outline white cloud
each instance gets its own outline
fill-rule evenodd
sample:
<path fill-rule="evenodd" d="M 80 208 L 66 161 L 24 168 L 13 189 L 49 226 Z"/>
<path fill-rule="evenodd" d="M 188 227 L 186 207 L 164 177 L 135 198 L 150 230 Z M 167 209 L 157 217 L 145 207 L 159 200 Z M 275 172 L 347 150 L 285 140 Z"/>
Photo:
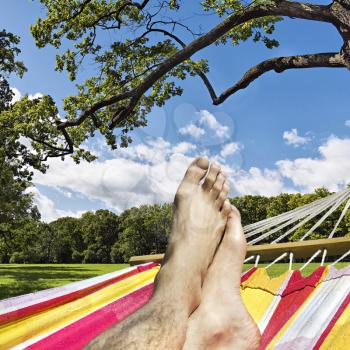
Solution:
<path fill-rule="evenodd" d="M 44 195 L 35 187 L 27 188 L 27 191 L 34 194 L 33 202 L 38 208 L 41 215 L 42 221 L 46 222 L 50 222 L 55 220 L 61 217 L 68 216 L 75 217 L 79 217 L 85 212 L 83 211 L 74 212 L 58 209 L 56 208 L 54 203 L 51 199 Z"/>
<path fill-rule="evenodd" d="M 318 148 L 319 156 L 314 158 L 299 158 L 292 160 L 285 159 L 276 162 L 276 168 L 272 169 L 261 169 L 253 167 L 247 171 L 242 170 L 236 173 L 231 174 L 231 180 L 236 193 L 241 195 L 248 194 L 275 195 L 282 192 L 294 192 L 297 190 L 303 192 L 311 192 L 316 188 L 325 187 L 333 191 L 338 191 L 344 188 L 350 181 L 350 138 L 341 139 L 332 135 L 327 141 Z M 292 187 L 285 185 L 290 182 Z"/>
<path fill-rule="evenodd" d="M 241 147 L 239 143 L 235 142 L 231 142 L 223 146 L 223 147 L 220 152 L 220 155 L 225 158 L 226 157 L 230 155 L 232 155 L 236 153 L 241 150 L 242 147 Z"/>
<path fill-rule="evenodd" d="M 50 167 L 46 174 L 36 173 L 34 179 L 34 183 L 54 187 L 64 187 L 70 191 L 80 193 L 92 200 L 102 201 L 108 207 L 120 211 L 132 206 L 144 204 L 149 204 L 172 201 L 174 195 L 178 184 L 192 158 L 177 153 L 170 156 L 169 159 L 155 163 L 142 163 L 136 160 L 119 158 L 101 161 L 96 161 L 92 163 L 82 162 L 78 165 L 74 163 L 70 158 L 63 162 L 57 159 L 51 159 L 49 162 Z"/>
<path fill-rule="evenodd" d="M 122 156 L 136 160 L 153 163 L 157 163 L 162 162 L 171 151 L 171 144 L 160 137 L 155 139 L 151 139 L 147 140 L 147 143 L 143 143 L 132 146 L 122 149 L 118 152 L 111 152 L 114 156 L 118 155 Z M 101 147 L 102 154 L 106 148 L 104 143 Z"/>
<path fill-rule="evenodd" d="M 255 167 L 251 167 L 248 171 L 241 171 L 234 175 L 231 179 L 231 183 L 232 183 L 236 193 L 239 195 L 244 195 L 248 194 L 255 195 L 262 195 L 271 196 L 276 195 L 282 192 L 293 192 L 293 190 L 286 188 L 282 177 L 277 170 L 273 170 L 267 169 L 261 170 Z"/>
<path fill-rule="evenodd" d="M 150 204 L 168 202 L 172 201 L 179 183 L 185 172 L 187 167 L 194 158 L 197 151 L 197 146 L 188 142 L 183 142 L 173 145 L 161 138 L 149 140 L 145 143 L 114 151 L 114 158 L 96 160 L 95 162 L 89 163 L 82 161 L 78 166 L 69 157 L 64 161 L 57 159 L 49 159 L 49 168 L 45 174 L 35 172 L 33 182 L 37 184 L 51 187 L 67 193 L 69 198 L 72 193 L 81 194 L 93 201 L 101 201 L 107 207 L 119 212 L 127 208 L 144 204 Z M 221 160 L 238 151 L 240 146 L 235 143 L 229 143 L 221 150 Z M 225 165 L 227 172 L 232 172 L 228 164 Z"/>
<path fill-rule="evenodd" d="M 199 127 L 192 123 L 187 125 L 186 126 L 179 129 L 180 134 L 183 135 L 187 135 L 191 136 L 195 138 L 198 138 L 204 135 L 205 134 L 205 130 Z"/>
<path fill-rule="evenodd" d="M 11 89 L 14 94 L 14 95 L 11 102 L 12 104 L 20 100 L 23 96 L 21 92 L 16 88 L 15 87 L 11 87 Z M 28 98 L 31 100 L 38 98 L 43 97 L 43 94 L 39 92 L 38 92 L 34 94 L 28 94 Z"/>
<path fill-rule="evenodd" d="M 216 136 L 222 139 L 224 138 L 228 138 L 229 136 L 229 127 L 224 125 L 220 124 L 213 114 L 206 110 L 202 110 L 198 112 L 198 113 L 200 117 L 200 122 L 202 125 L 206 125 L 207 127 L 215 132 Z"/>
<path fill-rule="evenodd" d="M 291 180 L 296 186 L 300 186 L 307 191 L 311 191 L 315 188 L 324 186 L 332 190 L 337 190 L 343 187 L 350 182 L 350 139 L 341 139 L 332 135 L 325 143 L 319 147 L 320 158 L 301 158 L 293 160 L 282 160 L 277 162 L 278 169 L 281 175 Z"/>
<path fill-rule="evenodd" d="M 179 153 L 186 154 L 191 151 L 196 149 L 197 147 L 197 146 L 188 142 L 180 142 L 180 143 L 176 145 L 172 148 L 172 152 L 175 153 Z"/>
<path fill-rule="evenodd" d="M 39 92 L 38 92 L 34 94 L 30 94 L 29 93 L 28 98 L 31 100 L 43 97 L 43 94 Z"/>
<path fill-rule="evenodd" d="M 11 88 L 12 91 L 14 95 L 12 99 L 11 103 L 14 103 L 20 100 L 22 96 L 21 92 L 16 88 Z"/>
<path fill-rule="evenodd" d="M 102 201 L 109 208 L 120 211 L 132 206 L 172 201 L 178 185 L 189 163 L 193 160 L 193 156 L 187 155 L 196 149 L 196 145 L 186 142 L 182 142 L 176 145 L 172 145 L 161 138 L 150 140 L 145 144 L 140 144 L 114 152 L 114 158 L 98 160 L 92 163 L 82 162 L 77 166 L 69 157 L 64 162 L 58 159 L 49 159 L 49 169 L 45 175 L 35 171 L 34 183 L 56 188 L 64 188 L 66 192 L 80 193 L 92 200 Z"/>
<path fill-rule="evenodd" d="M 311 141 L 311 138 L 309 137 L 303 137 L 299 135 L 298 134 L 298 130 L 295 128 L 294 128 L 290 131 L 284 131 L 283 135 L 283 139 L 285 140 L 287 144 L 292 145 L 295 147 L 298 147 L 302 145 L 306 144 Z"/>
<path fill-rule="evenodd" d="M 350 120 L 346 120 L 345 122 L 345 126 L 348 127 L 350 127 Z"/>

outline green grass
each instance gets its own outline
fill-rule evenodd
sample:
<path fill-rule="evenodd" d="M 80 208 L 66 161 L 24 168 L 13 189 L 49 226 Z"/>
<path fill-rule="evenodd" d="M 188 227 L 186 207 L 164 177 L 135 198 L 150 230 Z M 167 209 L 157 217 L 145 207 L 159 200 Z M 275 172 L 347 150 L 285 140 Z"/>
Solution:
<path fill-rule="evenodd" d="M 49 288 L 60 286 L 68 283 L 77 281 L 104 274 L 124 268 L 128 266 L 127 264 L 32 264 L 0 264 L 0 300 L 6 298 L 33 292 Z M 276 277 L 284 273 L 288 268 L 288 264 L 275 264 L 267 270 L 271 277 Z M 306 276 L 314 271 L 319 265 L 319 263 L 311 263 L 303 271 L 303 275 Z M 347 263 L 339 263 L 336 268 L 341 268 L 349 264 Z M 300 268 L 303 265 L 302 264 L 292 264 L 294 269 Z M 244 271 L 253 266 L 250 264 L 244 264 Z M 259 264 L 259 268 L 267 265 Z"/>
<path fill-rule="evenodd" d="M 119 270 L 128 266 L 128 264 L 0 264 L 0 300 L 6 298 L 33 292 L 49 288 L 60 286 L 68 283 L 77 281 Z"/>

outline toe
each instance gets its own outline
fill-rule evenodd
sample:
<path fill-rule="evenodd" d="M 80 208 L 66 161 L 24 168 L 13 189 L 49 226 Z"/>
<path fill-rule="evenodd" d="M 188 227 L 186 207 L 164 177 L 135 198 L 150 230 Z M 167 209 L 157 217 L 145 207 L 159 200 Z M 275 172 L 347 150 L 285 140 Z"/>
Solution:
<path fill-rule="evenodd" d="M 204 190 L 209 192 L 212 188 L 221 169 L 220 168 L 217 164 L 212 164 L 209 169 L 208 174 L 203 184 L 203 188 Z"/>
<path fill-rule="evenodd" d="M 219 173 L 213 186 L 210 192 L 210 195 L 214 202 L 218 197 L 221 192 L 222 192 L 223 186 L 225 182 L 225 176 L 221 173 Z"/>
<path fill-rule="evenodd" d="M 228 215 L 228 219 L 226 225 L 224 238 L 222 242 L 225 245 L 234 246 L 237 251 L 241 253 L 239 258 L 243 261 L 246 251 L 246 241 L 241 223 L 241 219 L 239 211 L 231 204 L 231 209 Z"/>
<path fill-rule="evenodd" d="M 225 199 L 223 204 L 222 207 L 221 211 L 224 216 L 227 218 L 231 211 L 231 205 L 229 200 L 227 199 Z"/>
<path fill-rule="evenodd" d="M 216 200 L 215 204 L 218 209 L 221 210 L 222 206 L 223 206 L 224 202 L 227 198 L 229 191 L 229 186 L 227 182 L 228 181 L 225 181 L 219 194 Z"/>
<path fill-rule="evenodd" d="M 183 181 L 188 182 L 195 184 L 198 184 L 205 175 L 207 172 L 209 166 L 209 162 L 207 158 L 201 157 L 197 157 L 191 164 L 187 170 Z"/>
<path fill-rule="evenodd" d="M 234 286 L 239 287 L 243 263 L 246 253 L 246 242 L 238 210 L 231 205 L 227 199 L 224 203 L 223 210 L 228 211 L 227 216 L 227 220 L 224 234 L 221 242 L 213 262 L 213 269 L 215 268 L 222 273 L 225 269 L 230 283 L 236 285 Z"/>

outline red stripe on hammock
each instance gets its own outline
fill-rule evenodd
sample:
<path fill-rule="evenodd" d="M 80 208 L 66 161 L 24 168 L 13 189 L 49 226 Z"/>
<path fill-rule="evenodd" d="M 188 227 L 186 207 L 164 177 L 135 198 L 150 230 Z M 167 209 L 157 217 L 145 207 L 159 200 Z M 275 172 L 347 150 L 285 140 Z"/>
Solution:
<path fill-rule="evenodd" d="M 259 350 L 265 349 L 281 329 L 302 305 L 314 290 L 316 285 L 322 277 L 325 267 L 320 267 L 309 276 L 304 279 L 299 270 L 294 271 L 285 289 L 282 294 L 282 297 L 279 303 L 262 335 L 261 346 L 260 344 Z"/>

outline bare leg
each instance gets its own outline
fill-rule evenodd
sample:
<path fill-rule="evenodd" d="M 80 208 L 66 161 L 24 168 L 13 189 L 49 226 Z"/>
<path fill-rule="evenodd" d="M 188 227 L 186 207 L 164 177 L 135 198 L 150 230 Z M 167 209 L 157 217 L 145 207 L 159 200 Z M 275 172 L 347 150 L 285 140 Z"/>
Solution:
<path fill-rule="evenodd" d="M 147 349 L 181 349 L 184 344 L 189 316 L 197 308 L 201 301 L 201 288 L 203 281 L 218 245 L 222 237 L 231 208 L 229 202 L 225 200 L 229 188 L 224 184 L 225 180 L 218 166 L 212 166 L 208 172 L 208 161 L 203 158 L 198 158 L 189 168 L 176 194 L 173 225 L 163 265 L 156 278 L 154 292 L 150 302 L 137 312 L 118 325 L 112 328 L 92 341 L 88 346 L 89 349 L 121 349 L 125 350 L 134 349 L 140 350 Z M 199 185 L 201 180 L 209 171 L 203 185 Z"/>
<path fill-rule="evenodd" d="M 214 258 L 213 262 L 209 269 L 203 285 L 202 294 L 202 301 L 200 305 L 190 317 L 184 350 L 228 349 L 251 350 L 258 349 L 260 341 L 260 333 L 257 326 L 248 313 L 242 301 L 240 294 L 240 281 L 243 262 L 246 250 L 246 243 L 237 209 L 233 208 L 228 220 L 223 239 Z"/>

